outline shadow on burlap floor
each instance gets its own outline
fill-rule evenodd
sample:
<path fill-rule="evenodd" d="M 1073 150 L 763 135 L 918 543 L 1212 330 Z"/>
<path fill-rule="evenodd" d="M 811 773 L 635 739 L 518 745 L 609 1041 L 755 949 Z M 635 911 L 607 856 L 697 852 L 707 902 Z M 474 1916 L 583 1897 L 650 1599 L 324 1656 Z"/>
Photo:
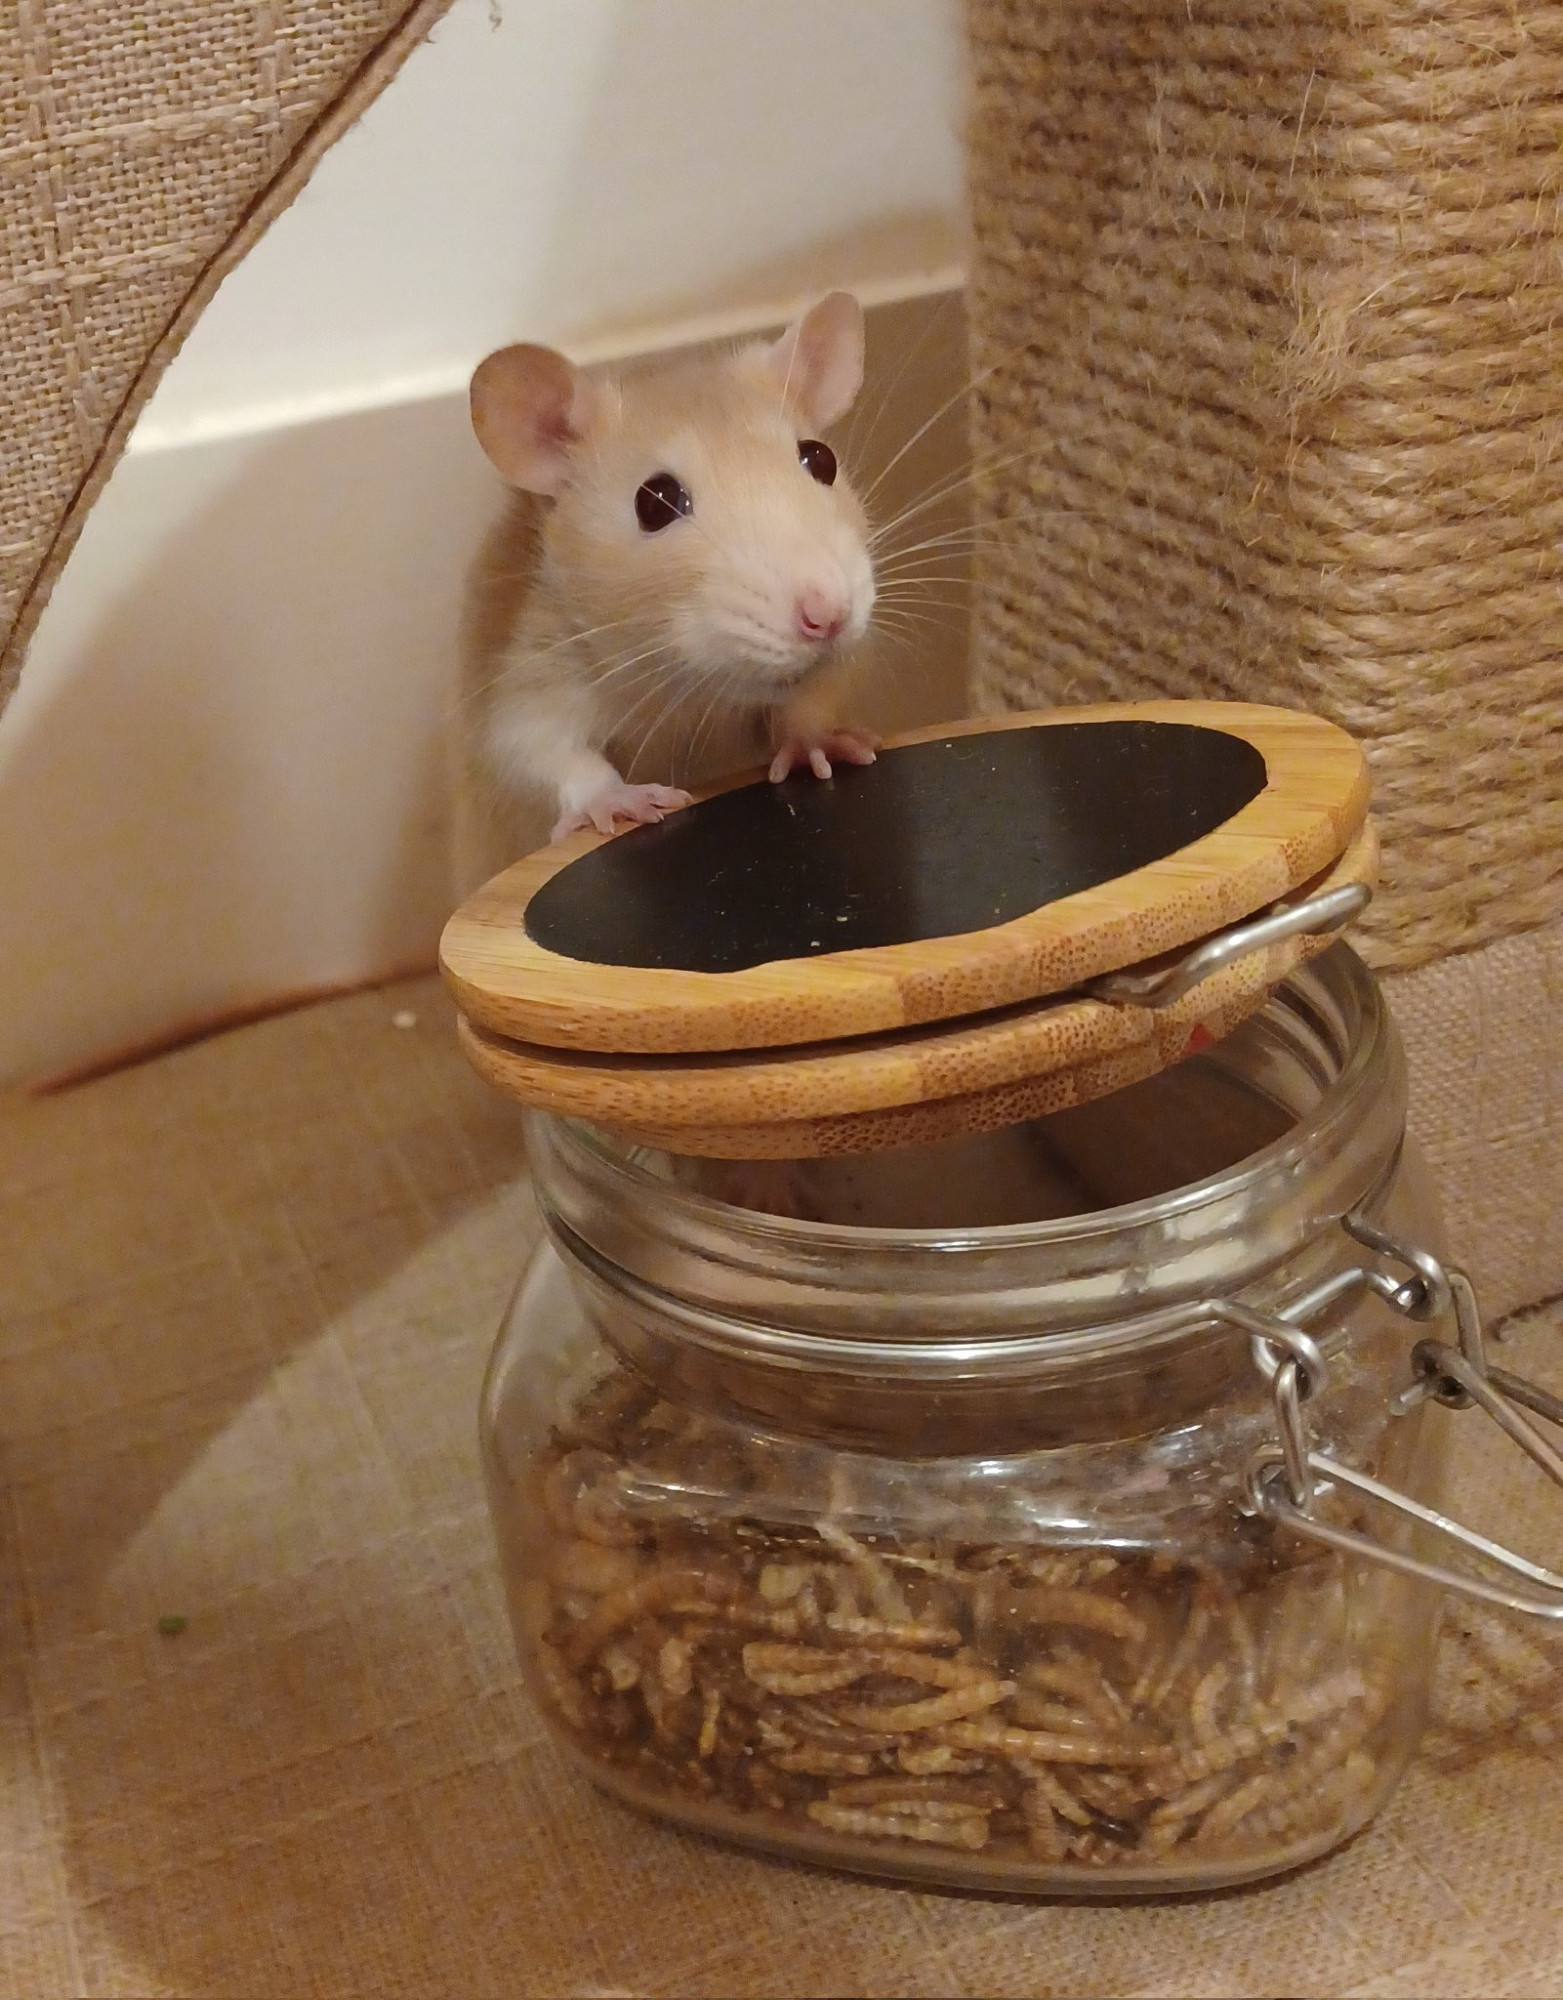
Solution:
<path fill-rule="evenodd" d="M 630 1818 L 563 1771 L 518 1687 L 483 1512 L 473 1428 L 479 1378 L 495 1324 L 534 1229 L 513 1117 L 465 1074 L 434 982 L 420 982 L 255 1025 L 0 1118 L 0 1449 L 0 1994 L 181 1996 L 722 1994 L 1531 1994 L 1563 1988 L 1563 1915 L 1552 1883 L 1563 1837 L 1563 1649 L 1495 1619 L 1456 1617 L 1443 1659 L 1438 1720 L 1419 1763 L 1381 1822 L 1343 1855 L 1270 1889 L 1195 1903 L 1043 1909 L 865 1886 L 732 1854 Z M 1557 1549 L 1563 1512 L 1466 1417 L 1461 1485 L 1482 1482 L 1488 1524 L 1535 1510 L 1534 1555 Z M 1555 1319 L 1515 1335 L 1512 1365 L 1557 1377 Z M 189 1620 L 179 1637 L 158 1636 L 165 1613 Z"/>

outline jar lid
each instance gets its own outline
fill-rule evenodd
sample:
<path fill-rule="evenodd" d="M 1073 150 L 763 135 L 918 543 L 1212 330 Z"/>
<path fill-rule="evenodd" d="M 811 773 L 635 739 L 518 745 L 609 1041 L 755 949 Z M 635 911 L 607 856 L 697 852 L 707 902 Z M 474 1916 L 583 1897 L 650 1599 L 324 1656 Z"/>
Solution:
<path fill-rule="evenodd" d="M 1344 731 L 1305 713 L 1243 704 L 1158 702 L 1014 714 L 896 737 L 872 766 L 772 785 L 755 773 L 715 789 L 662 823 L 611 838 L 576 834 L 517 863 L 476 893 L 448 923 L 440 953 L 470 1058 L 490 1082 L 528 1103 L 605 1123 L 676 1151 L 759 1158 L 866 1149 L 1009 1122 L 1119 1088 L 1230 1030 L 1365 903 L 1376 864 L 1364 755 Z"/>

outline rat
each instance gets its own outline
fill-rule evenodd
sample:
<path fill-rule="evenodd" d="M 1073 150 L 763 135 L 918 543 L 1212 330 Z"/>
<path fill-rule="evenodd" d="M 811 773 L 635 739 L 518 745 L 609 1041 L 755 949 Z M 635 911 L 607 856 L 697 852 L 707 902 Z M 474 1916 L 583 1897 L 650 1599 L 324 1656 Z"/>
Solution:
<path fill-rule="evenodd" d="M 469 887 L 539 843 L 522 828 L 528 802 L 547 802 L 554 839 L 587 827 L 604 834 L 660 819 L 691 801 L 686 787 L 766 757 L 773 782 L 801 769 L 828 779 L 836 763 L 870 764 L 880 739 L 842 718 L 862 664 L 876 589 L 866 511 L 824 433 L 848 413 L 863 383 L 864 321 L 858 301 L 835 291 L 772 340 L 749 341 L 715 354 L 588 372 L 549 348 L 517 344 L 487 356 L 471 379 L 471 417 L 480 446 L 513 493 L 480 554 L 470 586 L 464 640 L 459 865 Z"/>

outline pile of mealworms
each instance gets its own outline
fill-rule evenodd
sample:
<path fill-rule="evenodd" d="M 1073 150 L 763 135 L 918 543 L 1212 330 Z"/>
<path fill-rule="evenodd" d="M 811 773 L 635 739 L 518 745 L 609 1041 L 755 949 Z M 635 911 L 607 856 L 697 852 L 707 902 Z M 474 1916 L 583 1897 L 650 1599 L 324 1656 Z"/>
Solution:
<path fill-rule="evenodd" d="M 1346 1582 L 1338 1560 L 1253 1538 L 1234 1567 L 1174 1554 L 875 1534 L 847 1510 L 790 1520 L 728 1465 L 718 1505 L 708 1463 L 680 1482 L 699 1420 L 670 1407 L 626 1372 L 599 1388 L 542 1452 L 523 1624 L 538 1688 L 581 1751 L 628 1791 L 709 1823 L 767 1816 L 769 1834 L 903 1851 L 913 1842 L 1028 1866 L 1181 1871 L 1219 1858 L 1313 1851 L 1366 1817 L 1395 1671 L 1387 1656 L 1368 1669 L 1349 1641 Z"/>

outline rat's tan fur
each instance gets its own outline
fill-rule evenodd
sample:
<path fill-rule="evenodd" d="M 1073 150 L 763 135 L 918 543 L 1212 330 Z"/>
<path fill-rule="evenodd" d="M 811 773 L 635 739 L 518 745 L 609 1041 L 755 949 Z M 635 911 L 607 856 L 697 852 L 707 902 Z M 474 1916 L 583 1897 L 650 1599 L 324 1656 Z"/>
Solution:
<path fill-rule="evenodd" d="M 844 412 L 861 378 L 861 317 L 854 303 L 836 294 L 773 346 L 588 377 L 543 349 L 502 350 L 474 378 L 474 420 L 490 457 L 511 480 L 535 490 L 515 492 L 482 545 L 471 579 L 464 623 L 456 868 L 464 891 L 541 842 L 555 811 L 574 812 L 609 783 L 695 784 L 759 760 L 782 745 L 796 763 L 821 746 L 851 758 L 854 734 L 837 732 L 840 707 L 855 683 L 873 588 L 864 511 L 843 474 L 825 487 L 797 465 L 797 442 Z M 841 580 L 853 614 L 839 641 L 807 645 L 786 624 L 799 578 L 823 572 Z M 658 534 L 639 533 L 629 512 L 638 483 L 668 464 L 695 495 L 693 516 Z"/>

